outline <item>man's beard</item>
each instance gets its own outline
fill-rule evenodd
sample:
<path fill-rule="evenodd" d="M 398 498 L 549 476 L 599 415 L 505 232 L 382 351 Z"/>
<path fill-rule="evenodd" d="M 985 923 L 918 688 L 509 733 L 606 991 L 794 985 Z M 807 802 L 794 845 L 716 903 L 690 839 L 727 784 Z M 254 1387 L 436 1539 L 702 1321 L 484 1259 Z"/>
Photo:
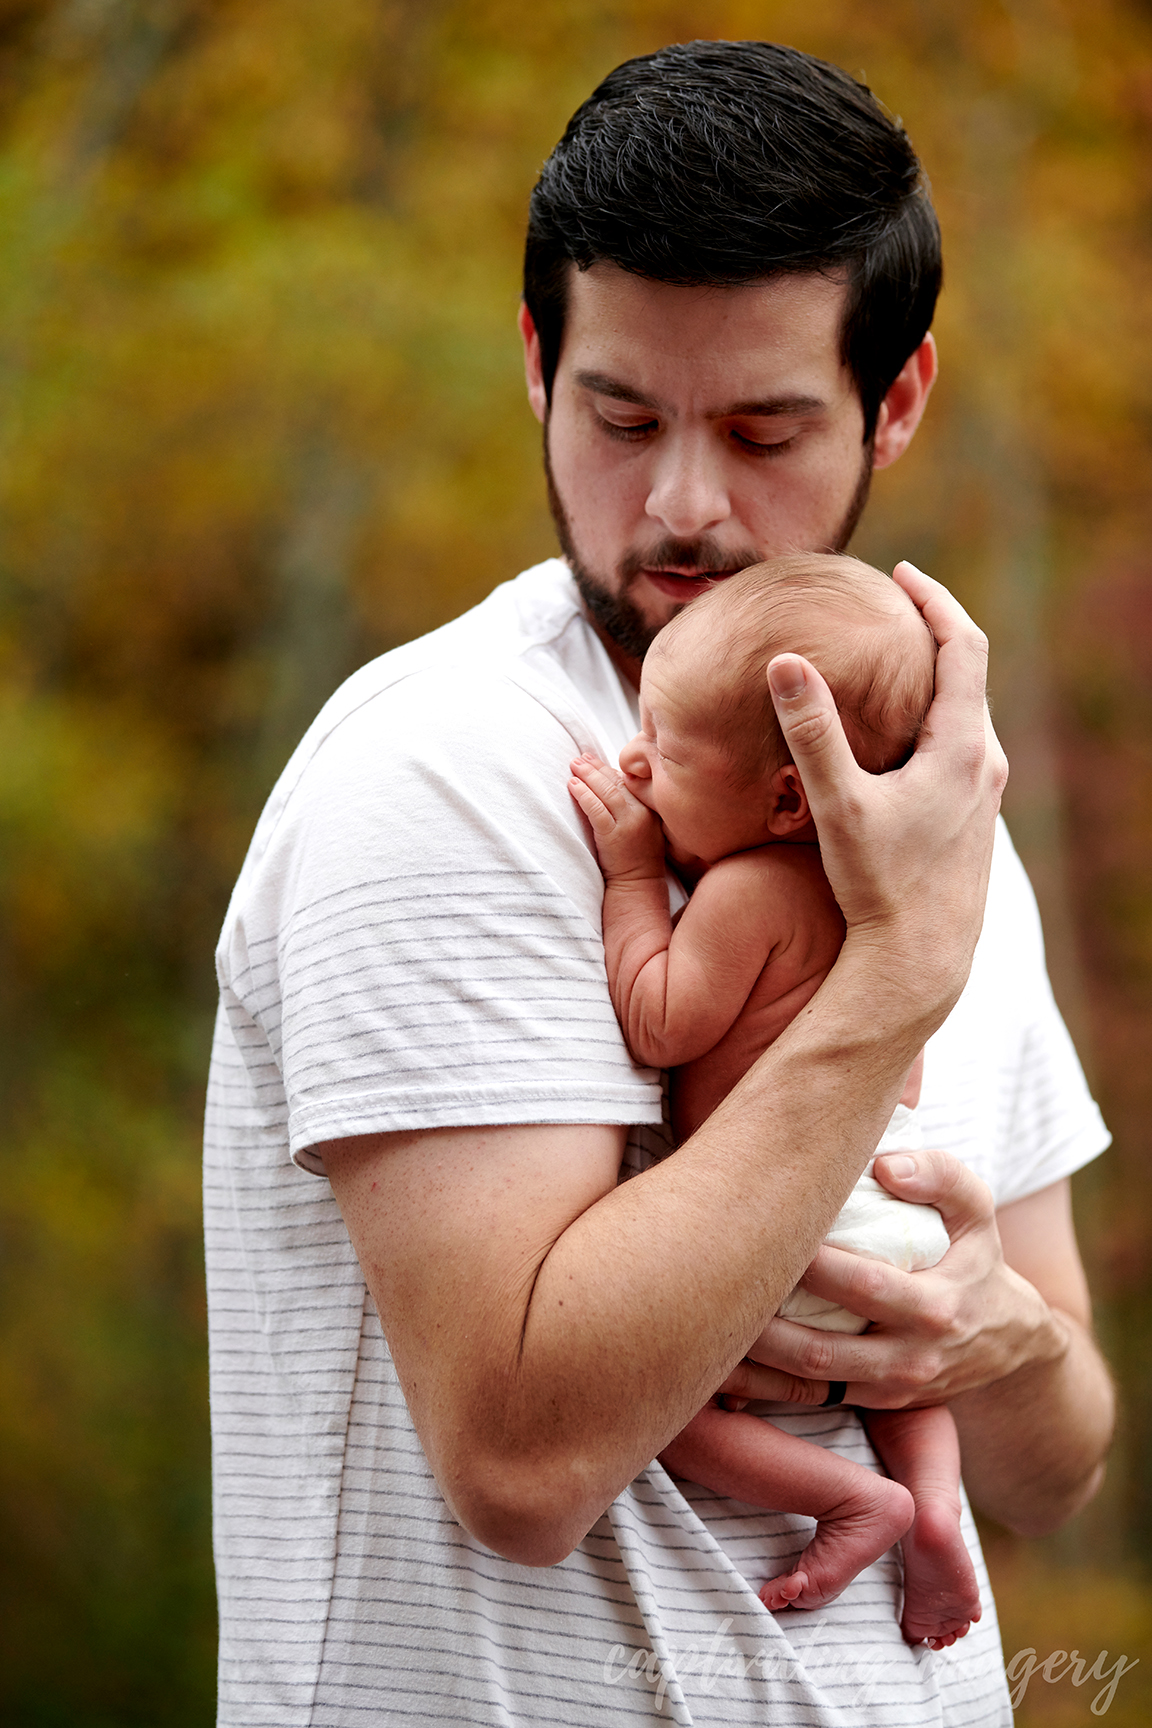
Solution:
<path fill-rule="evenodd" d="M 593 623 L 628 657 L 641 662 L 663 625 L 648 622 L 628 594 L 645 570 L 688 568 L 719 577 L 732 575 L 762 560 L 762 554 L 754 547 L 727 554 L 721 551 L 707 534 L 690 541 L 668 537 L 642 552 L 628 551 L 617 566 L 618 586 L 616 593 L 585 565 L 576 549 L 568 517 L 556 486 L 550 460 L 547 423 L 542 446 L 549 504 L 560 546 Z M 825 546 L 791 548 L 795 551 L 842 553 L 849 544 L 868 500 L 873 466 L 873 443 L 870 439 L 864 447 L 862 464 L 855 491 L 836 534 Z M 673 616 L 691 602 L 687 599 L 674 608 Z"/>

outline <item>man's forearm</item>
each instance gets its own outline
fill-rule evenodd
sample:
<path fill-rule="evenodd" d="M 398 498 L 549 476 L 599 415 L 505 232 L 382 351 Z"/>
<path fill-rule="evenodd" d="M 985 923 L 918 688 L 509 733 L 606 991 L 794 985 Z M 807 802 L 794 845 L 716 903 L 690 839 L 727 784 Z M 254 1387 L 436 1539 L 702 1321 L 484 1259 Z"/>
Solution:
<path fill-rule="evenodd" d="M 382 1320 L 414 1420 L 445 1496 L 468 1528 L 495 1549 L 523 1562 L 550 1563 L 576 1543 L 606 1506 L 716 1390 L 800 1273 L 868 1159 L 926 1029 L 908 1021 L 907 990 L 877 981 L 871 961 L 848 948 L 825 986 L 694 1137 L 674 1155 L 630 1182 L 615 1186 L 620 1142 L 609 1130 L 592 1130 L 588 1149 L 572 1141 L 580 1129 L 449 1130 L 325 1147 L 330 1177 Z M 591 1157 L 597 1167 L 580 1188 L 576 1175 Z"/>
<path fill-rule="evenodd" d="M 541 1509 L 540 1527 L 566 1552 L 610 1500 L 658 1453 L 724 1380 L 800 1274 L 858 1176 L 894 1105 L 907 1065 L 921 1042 L 921 1028 L 887 1027 L 873 976 L 848 960 L 822 1003 L 819 997 L 676 1156 L 604 1195 L 563 1231 L 536 1267 L 517 1328 L 519 1353 L 474 1383 L 461 1426 L 436 1422 L 438 1434 L 467 1433 L 462 1454 L 451 1448 L 438 1459 L 450 1501 L 452 1470 L 461 1469 L 486 1541 L 506 1552 L 501 1526 L 505 1516 L 531 1529 L 530 1505 Z M 478 1492 L 477 1459 L 490 1446 L 491 1523 Z M 867 978 L 871 1019 L 855 997 Z"/>
<path fill-rule="evenodd" d="M 1077 1319 L 1052 1308 L 1052 1327 L 1061 1345 L 1057 1353 L 985 1387 L 965 1393 L 950 1403 L 961 1437 L 964 1477 L 970 1496 L 979 1509 L 1020 1535 L 1037 1536 L 1051 1532 L 1088 1502 L 1100 1484 L 1113 1427 L 1114 1399 L 1110 1374 L 1090 1333 Z"/>

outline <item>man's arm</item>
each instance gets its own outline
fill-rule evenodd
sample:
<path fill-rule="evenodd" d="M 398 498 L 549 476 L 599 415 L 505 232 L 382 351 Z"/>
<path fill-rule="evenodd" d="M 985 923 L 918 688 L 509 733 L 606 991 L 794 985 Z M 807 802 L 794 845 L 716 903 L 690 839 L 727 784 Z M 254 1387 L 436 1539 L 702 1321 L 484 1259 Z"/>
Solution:
<path fill-rule="evenodd" d="M 1114 1398 L 1110 1374 L 1092 1335 L 1090 1298 L 1074 1230 L 1068 1179 L 1000 1209 L 996 1215 L 1005 1261 L 1047 1304 L 1065 1347 L 1052 1359 L 954 1399 L 951 1406 L 960 1432 L 966 1480 L 980 1509 L 1019 1534 L 1036 1537 L 1057 1527 L 1089 1501 L 1100 1486 L 1114 1422 Z M 1019 1459 L 1029 1460 L 1022 1481 Z"/>
<path fill-rule="evenodd" d="M 625 1130 L 600 1127 L 459 1128 L 331 1142 L 319 1148 L 385 1331 L 418 1434 L 444 1496 L 464 1526 L 488 1546 L 519 1563 L 551 1565 L 571 1550 L 608 1505 L 690 1419 L 737 1364 L 816 1250 L 887 1120 L 922 1030 L 894 1041 L 891 1022 L 878 1032 L 872 966 L 853 967 L 851 953 L 822 990 L 675 1156 L 617 1187 Z M 767 1396 L 821 1401 L 826 1389 L 773 1374 Z M 850 1089 L 841 1082 L 842 1062 L 854 1076 Z"/>
<path fill-rule="evenodd" d="M 878 1158 L 876 1176 L 902 1199 L 939 1206 L 953 1243 L 938 1267 L 912 1274 L 823 1247 L 802 1280 L 805 1286 L 873 1320 L 873 1329 L 859 1338 L 819 1332 L 774 1319 L 753 1348 L 758 1361 L 817 1383 L 844 1380 L 847 1402 L 877 1408 L 950 1402 L 961 1433 L 966 1486 L 977 1506 L 1020 1534 L 1037 1535 L 1057 1527 L 1089 1500 L 1099 1484 L 1113 1425 L 1111 1379 L 1091 1336 L 1089 1299 L 1072 1223 L 1067 1181 L 994 1212 L 988 1188 L 956 1160 L 943 1153 L 923 1152 Z M 729 1379 L 729 1390 L 742 1397 L 775 1395 L 757 1388 L 757 1367 L 745 1364 Z M 915 1163 L 915 1169 L 901 1176 L 900 1162 Z"/>
<path fill-rule="evenodd" d="M 797 656 L 780 656 L 769 669 L 776 709 L 821 832 L 825 868 L 848 925 L 844 948 L 823 987 L 695 1135 L 672 1157 L 626 1184 L 615 1186 L 623 1131 L 601 1128 L 458 1129 L 327 1144 L 323 1154 L 429 1459 L 448 1500 L 468 1529 L 511 1559 L 546 1565 L 569 1551 L 627 1482 L 660 1451 L 738 1362 L 814 1252 L 879 1137 L 913 1057 L 956 999 L 969 967 L 983 906 L 1004 765 L 982 703 L 986 643 L 941 588 L 907 570 L 903 575 L 938 638 L 937 697 L 912 761 L 893 775 L 869 776 L 853 760 L 824 680 Z M 788 1377 L 774 1376 L 774 1396 L 790 1395 Z"/>

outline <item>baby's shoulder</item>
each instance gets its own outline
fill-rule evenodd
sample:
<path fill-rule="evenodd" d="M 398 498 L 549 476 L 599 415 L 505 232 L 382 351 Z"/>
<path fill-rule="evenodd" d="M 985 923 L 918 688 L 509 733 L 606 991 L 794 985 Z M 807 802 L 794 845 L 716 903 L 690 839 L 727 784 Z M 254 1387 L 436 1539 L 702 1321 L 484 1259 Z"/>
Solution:
<path fill-rule="evenodd" d="M 727 856 L 710 867 L 704 879 L 733 890 L 761 892 L 766 894 L 795 896 L 797 900 L 823 904 L 835 901 L 821 863 L 819 848 L 815 844 L 778 842 Z"/>
<path fill-rule="evenodd" d="M 738 905 L 744 918 L 761 913 L 777 931 L 784 920 L 791 929 L 835 926 L 841 936 L 843 928 L 839 910 L 822 867 L 818 846 L 806 844 L 775 843 L 722 858 L 707 871 L 696 891 L 697 897 L 704 890 L 713 907 Z"/>

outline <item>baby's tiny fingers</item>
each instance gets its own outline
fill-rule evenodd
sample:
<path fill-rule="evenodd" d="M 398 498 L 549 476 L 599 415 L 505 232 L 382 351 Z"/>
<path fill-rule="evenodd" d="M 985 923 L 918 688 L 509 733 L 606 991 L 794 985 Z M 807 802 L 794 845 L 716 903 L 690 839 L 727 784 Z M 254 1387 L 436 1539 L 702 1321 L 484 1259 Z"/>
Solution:
<path fill-rule="evenodd" d="M 624 791 L 619 775 L 594 756 L 584 755 L 571 762 L 570 771 L 572 776 L 591 788 L 606 802 L 615 790 Z"/>
<path fill-rule="evenodd" d="M 601 763 L 581 763 L 573 765 L 573 770 L 584 782 L 592 787 L 619 819 L 630 810 L 644 808 L 627 787 L 620 772 Z"/>
<path fill-rule="evenodd" d="M 580 779 L 572 778 L 568 783 L 568 790 L 592 826 L 595 833 L 601 834 L 615 827 L 615 819 L 598 795 Z"/>
<path fill-rule="evenodd" d="M 604 812 L 603 802 L 593 788 L 574 776 L 568 783 L 568 788 L 572 796 L 585 810 L 596 809 Z"/>

